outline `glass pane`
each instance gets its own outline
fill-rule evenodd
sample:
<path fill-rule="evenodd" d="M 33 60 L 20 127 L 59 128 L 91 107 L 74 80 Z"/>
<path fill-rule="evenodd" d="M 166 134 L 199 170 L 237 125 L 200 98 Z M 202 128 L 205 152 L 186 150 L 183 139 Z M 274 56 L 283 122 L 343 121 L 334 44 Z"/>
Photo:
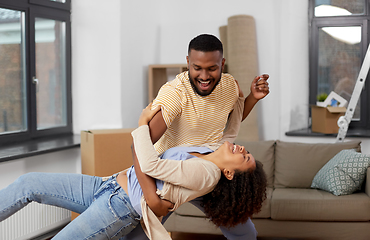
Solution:
<path fill-rule="evenodd" d="M 65 3 L 65 0 L 49 0 L 55 2 L 60 2 Z"/>
<path fill-rule="evenodd" d="M 318 72 L 318 85 L 317 94 L 319 95 L 323 93 L 329 94 L 333 91 L 343 97 L 349 102 L 362 64 L 361 51 L 361 27 L 357 26 L 351 27 L 324 27 L 319 29 Z M 354 113 L 353 120 L 359 120 L 360 116 L 360 102 L 359 102 Z"/>
<path fill-rule="evenodd" d="M 25 56 L 24 21 L 24 14 L 20 11 L 16 11 L 3 8 L 0 8 L 0 134 L 23 131 L 27 130 L 26 89 Z"/>
<path fill-rule="evenodd" d="M 64 22 L 40 18 L 35 18 L 35 33 L 36 55 L 36 77 L 38 81 L 37 92 L 37 130 L 63 126 L 67 126 L 66 101 L 66 64 L 65 27 L 65 23 Z"/>
<path fill-rule="evenodd" d="M 343 16 L 355 14 L 359 15 L 360 14 L 364 14 L 365 4 L 365 0 L 315 0 L 315 16 L 317 17 L 332 16 Z"/>

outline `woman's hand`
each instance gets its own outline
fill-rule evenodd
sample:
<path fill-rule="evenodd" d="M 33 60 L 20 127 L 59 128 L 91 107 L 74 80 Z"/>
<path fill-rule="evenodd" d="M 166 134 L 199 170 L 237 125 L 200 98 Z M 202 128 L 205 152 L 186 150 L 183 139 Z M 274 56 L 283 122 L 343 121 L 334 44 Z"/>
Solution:
<path fill-rule="evenodd" d="M 160 110 L 160 106 L 157 106 L 155 109 L 151 110 L 152 103 L 151 103 L 144 109 L 143 109 L 141 114 L 139 118 L 138 125 L 140 126 L 144 125 L 148 125 L 148 124 L 155 114 Z"/>
<path fill-rule="evenodd" d="M 156 202 L 155 205 L 147 203 L 148 205 L 157 217 L 166 216 L 169 212 L 174 206 L 174 204 L 167 200 L 164 199 L 160 199 L 158 196 L 159 201 L 154 201 Z"/>

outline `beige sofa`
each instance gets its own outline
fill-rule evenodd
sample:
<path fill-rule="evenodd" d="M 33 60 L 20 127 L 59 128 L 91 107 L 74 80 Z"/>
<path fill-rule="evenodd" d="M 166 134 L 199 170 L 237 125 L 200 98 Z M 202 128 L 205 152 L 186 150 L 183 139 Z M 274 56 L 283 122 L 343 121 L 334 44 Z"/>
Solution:
<path fill-rule="evenodd" d="M 277 141 L 263 141 L 261 142 L 248 142 L 242 143 L 255 157 L 263 163 L 268 180 L 267 198 L 260 213 L 254 216 L 252 220 L 258 232 L 259 237 L 279 237 L 298 239 L 370 239 L 370 178 L 366 178 L 363 184 L 362 190 L 349 195 L 337 196 L 325 191 L 311 188 L 311 183 L 317 172 L 332 158 L 343 149 L 355 149 L 360 152 L 360 142 L 355 141 L 331 144 L 318 144 L 296 143 Z M 207 220 L 202 212 L 187 202 L 174 212 L 164 225 L 169 232 L 184 232 L 218 234 L 222 234 L 220 230 Z M 368 168 L 366 173 L 370 175 L 370 171 Z"/>

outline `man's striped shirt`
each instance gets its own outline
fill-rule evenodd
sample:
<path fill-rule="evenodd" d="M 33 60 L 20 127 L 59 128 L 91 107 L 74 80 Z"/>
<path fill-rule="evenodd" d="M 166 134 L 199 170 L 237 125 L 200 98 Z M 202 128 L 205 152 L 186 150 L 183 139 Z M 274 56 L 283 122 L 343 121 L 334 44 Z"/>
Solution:
<path fill-rule="evenodd" d="M 176 78 L 162 86 L 156 98 L 153 103 L 153 108 L 161 104 L 162 115 L 167 126 L 167 129 L 164 134 L 155 145 L 156 150 L 161 154 L 166 150 L 173 147 L 187 144 L 198 145 L 206 143 L 217 143 L 222 137 L 223 133 L 229 114 L 232 110 L 235 103 L 238 98 L 238 89 L 234 78 L 229 74 L 222 74 L 221 80 L 211 94 L 207 96 L 200 96 L 193 90 L 188 76 L 188 72 L 183 72 L 176 76 Z"/>

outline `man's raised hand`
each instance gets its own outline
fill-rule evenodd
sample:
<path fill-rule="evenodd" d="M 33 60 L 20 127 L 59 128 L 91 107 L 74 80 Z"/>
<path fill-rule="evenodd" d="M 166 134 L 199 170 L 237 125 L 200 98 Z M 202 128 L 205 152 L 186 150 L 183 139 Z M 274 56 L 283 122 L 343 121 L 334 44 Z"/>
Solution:
<path fill-rule="evenodd" d="M 267 74 L 263 74 L 259 76 L 256 76 L 252 82 L 251 87 L 251 93 L 255 99 L 259 100 L 264 98 L 265 96 L 269 94 L 269 83 L 266 81 L 269 79 L 269 75 Z"/>

